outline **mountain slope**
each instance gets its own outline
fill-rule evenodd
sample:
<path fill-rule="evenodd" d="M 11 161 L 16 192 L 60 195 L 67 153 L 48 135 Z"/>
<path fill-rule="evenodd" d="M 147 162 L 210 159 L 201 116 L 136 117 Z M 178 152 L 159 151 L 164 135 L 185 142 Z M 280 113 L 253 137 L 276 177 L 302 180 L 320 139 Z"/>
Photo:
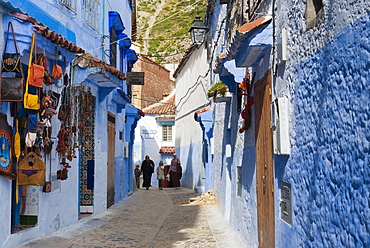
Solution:
<path fill-rule="evenodd" d="M 206 10 L 207 0 L 186 0 L 182 1 L 170 0 L 138 0 L 137 4 L 138 22 L 137 20 L 138 30 L 138 43 L 143 45 L 141 53 L 147 55 L 153 60 L 159 63 L 167 63 L 179 61 L 183 55 L 183 53 L 187 47 L 191 44 L 190 34 L 188 32 L 196 16 L 201 16 L 203 20 Z"/>

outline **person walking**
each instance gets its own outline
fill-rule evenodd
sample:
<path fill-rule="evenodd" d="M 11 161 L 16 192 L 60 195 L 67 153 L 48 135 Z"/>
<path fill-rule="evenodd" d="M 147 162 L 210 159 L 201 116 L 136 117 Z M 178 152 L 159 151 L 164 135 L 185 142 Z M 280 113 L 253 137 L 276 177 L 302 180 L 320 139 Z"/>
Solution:
<path fill-rule="evenodd" d="M 159 190 L 162 190 L 162 180 L 166 179 L 164 177 L 164 168 L 163 161 L 160 161 L 158 166 L 156 170 L 157 174 L 158 184 Z"/>
<path fill-rule="evenodd" d="M 136 184 L 137 188 L 140 188 L 140 178 L 141 172 L 139 168 L 139 164 L 136 164 L 135 167 L 134 171 Z"/>
<path fill-rule="evenodd" d="M 175 152 L 173 155 L 173 159 L 171 160 L 171 164 L 169 170 L 170 178 L 170 182 L 172 186 L 176 189 L 179 187 L 180 187 L 180 180 L 182 176 L 182 169 L 181 164 L 179 158 L 177 158 L 177 154 Z"/>
<path fill-rule="evenodd" d="M 147 188 L 145 189 L 148 190 L 150 186 L 151 188 L 151 181 L 152 173 L 154 173 L 154 166 L 155 166 L 153 161 L 151 160 L 150 159 L 149 155 L 147 155 L 146 154 L 145 159 L 142 163 L 141 168 L 141 172 L 143 175 L 143 187 Z"/>

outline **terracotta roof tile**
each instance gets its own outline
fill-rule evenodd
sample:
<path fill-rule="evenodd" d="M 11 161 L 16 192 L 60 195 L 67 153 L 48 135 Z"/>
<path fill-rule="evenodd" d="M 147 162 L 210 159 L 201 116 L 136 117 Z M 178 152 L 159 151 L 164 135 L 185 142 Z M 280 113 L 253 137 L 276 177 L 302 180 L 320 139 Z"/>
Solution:
<path fill-rule="evenodd" d="M 166 115 L 164 116 L 157 116 L 156 115 L 155 120 L 174 120 L 175 119 L 175 115 Z"/>
<path fill-rule="evenodd" d="M 175 147 L 173 146 L 162 146 L 159 151 L 159 153 L 175 153 Z"/>
<path fill-rule="evenodd" d="M 81 48 L 75 45 L 74 43 L 67 40 L 60 35 L 53 31 L 49 30 L 49 28 L 43 26 L 36 23 L 35 18 L 32 17 L 27 15 L 22 14 L 17 12 L 13 12 L 12 15 L 13 17 L 17 18 L 26 22 L 32 23 L 36 32 L 40 33 L 42 36 L 49 40 L 53 43 L 73 53 L 84 53 L 85 51 Z"/>
<path fill-rule="evenodd" d="M 74 64 L 78 64 L 80 61 L 85 60 L 87 61 L 89 67 L 105 68 L 106 70 L 118 78 L 122 80 L 124 80 L 126 79 L 125 74 L 114 67 L 95 57 L 89 53 L 87 52 L 84 53 L 84 54 L 77 56 L 78 57 L 74 60 Z"/>
<path fill-rule="evenodd" d="M 142 110 L 146 114 L 159 114 L 174 115 L 175 113 L 175 97 L 174 90 L 168 97 L 164 98 L 161 102 L 153 104 Z"/>
<path fill-rule="evenodd" d="M 125 74 L 114 67 L 97 58 L 86 52 L 82 48 L 77 46 L 72 42 L 69 41 L 56 32 L 52 31 L 47 27 L 37 24 L 35 18 L 33 17 L 16 12 L 12 12 L 12 16 L 19 19 L 33 24 L 35 31 L 39 33 L 44 37 L 49 40 L 53 43 L 73 53 L 82 54 L 79 58 L 75 60 L 79 61 L 85 58 L 89 61 L 87 66 L 94 67 L 105 68 L 109 72 L 121 80 L 126 80 Z"/>

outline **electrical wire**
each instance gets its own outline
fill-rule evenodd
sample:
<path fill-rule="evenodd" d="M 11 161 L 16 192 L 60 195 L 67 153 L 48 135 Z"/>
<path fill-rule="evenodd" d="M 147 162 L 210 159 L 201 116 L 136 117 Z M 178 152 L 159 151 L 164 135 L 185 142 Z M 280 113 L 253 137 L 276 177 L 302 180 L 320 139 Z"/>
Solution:
<path fill-rule="evenodd" d="M 145 40 L 143 41 L 150 40 L 148 41 L 153 40 L 171 40 L 186 39 L 190 39 L 190 37 L 188 36 L 180 38 L 152 38 L 154 39 L 149 38 L 145 39 L 146 38 L 138 38 L 135 40 Z"/>
<path fill-rule="evenodd" d="M 91 52 L 98 50 L 106 46 L 108 46 L 112 44 L 116 43 L 120 41 L 128 38 L 129 37 L 124 37 L 126 38 L 119 39 L 110 43 L 106 44 L 103 45 L 90 51 Z M 161 20 L 161 21 L 154 23 L 152 27 L 159 24 L 168 19 L 176 15 L 181 12 L 183 12 L 186 10 L 181 10 L 176 13 L 166 18 Z M 184 37 L 182 38 L 166 38 L 162 40 L 180 39 L 185 39 L 189 37 Z M 200 2 L 202 0 L 199 0 L 192 4 L 192 5 L 186 7 L 188 8 Z M 102 37 L 109 38 L 110 40 L 110 36 L 99 33 Z M 145 39 L 136 39 L 139 40 L 147 40 Z M 149 40 L 157 40 L 155 39 L 146 39 Z M 159 38 L 158 40 L 160 40 Z"/>
<path fill-rule="evenodd" d="M 174 54 L 164 55 L 149 55 L 138 53 L 141 55 L 148 57 L 170 57 L 175 56 L 186 52 L 184 51 L 179 52 Z"/>

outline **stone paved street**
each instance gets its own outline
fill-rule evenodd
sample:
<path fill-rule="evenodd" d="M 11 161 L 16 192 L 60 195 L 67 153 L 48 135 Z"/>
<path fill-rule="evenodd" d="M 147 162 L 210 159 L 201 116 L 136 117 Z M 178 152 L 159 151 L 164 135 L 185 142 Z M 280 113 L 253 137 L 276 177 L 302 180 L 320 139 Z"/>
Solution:
<path fill-rule="evenodd" d="M 44 237 L 40 239 L 31 241 L 18 248 L 37 247 L 79 248 L 86 247 L 171 247 L 210 247 L 229 248 L 247 247 L 242 237 L 231 229 L 216 205 L 201 199 L 198 194 L 189 189 L 183 188 L 178 189 L 166 188 L 162 190 L 154 187 L 149 190 L 140 189 L 127 199 L 115 204 L 103 214 L 82 219 L 76 224 L 59 231 L 53 235 Z"/>

